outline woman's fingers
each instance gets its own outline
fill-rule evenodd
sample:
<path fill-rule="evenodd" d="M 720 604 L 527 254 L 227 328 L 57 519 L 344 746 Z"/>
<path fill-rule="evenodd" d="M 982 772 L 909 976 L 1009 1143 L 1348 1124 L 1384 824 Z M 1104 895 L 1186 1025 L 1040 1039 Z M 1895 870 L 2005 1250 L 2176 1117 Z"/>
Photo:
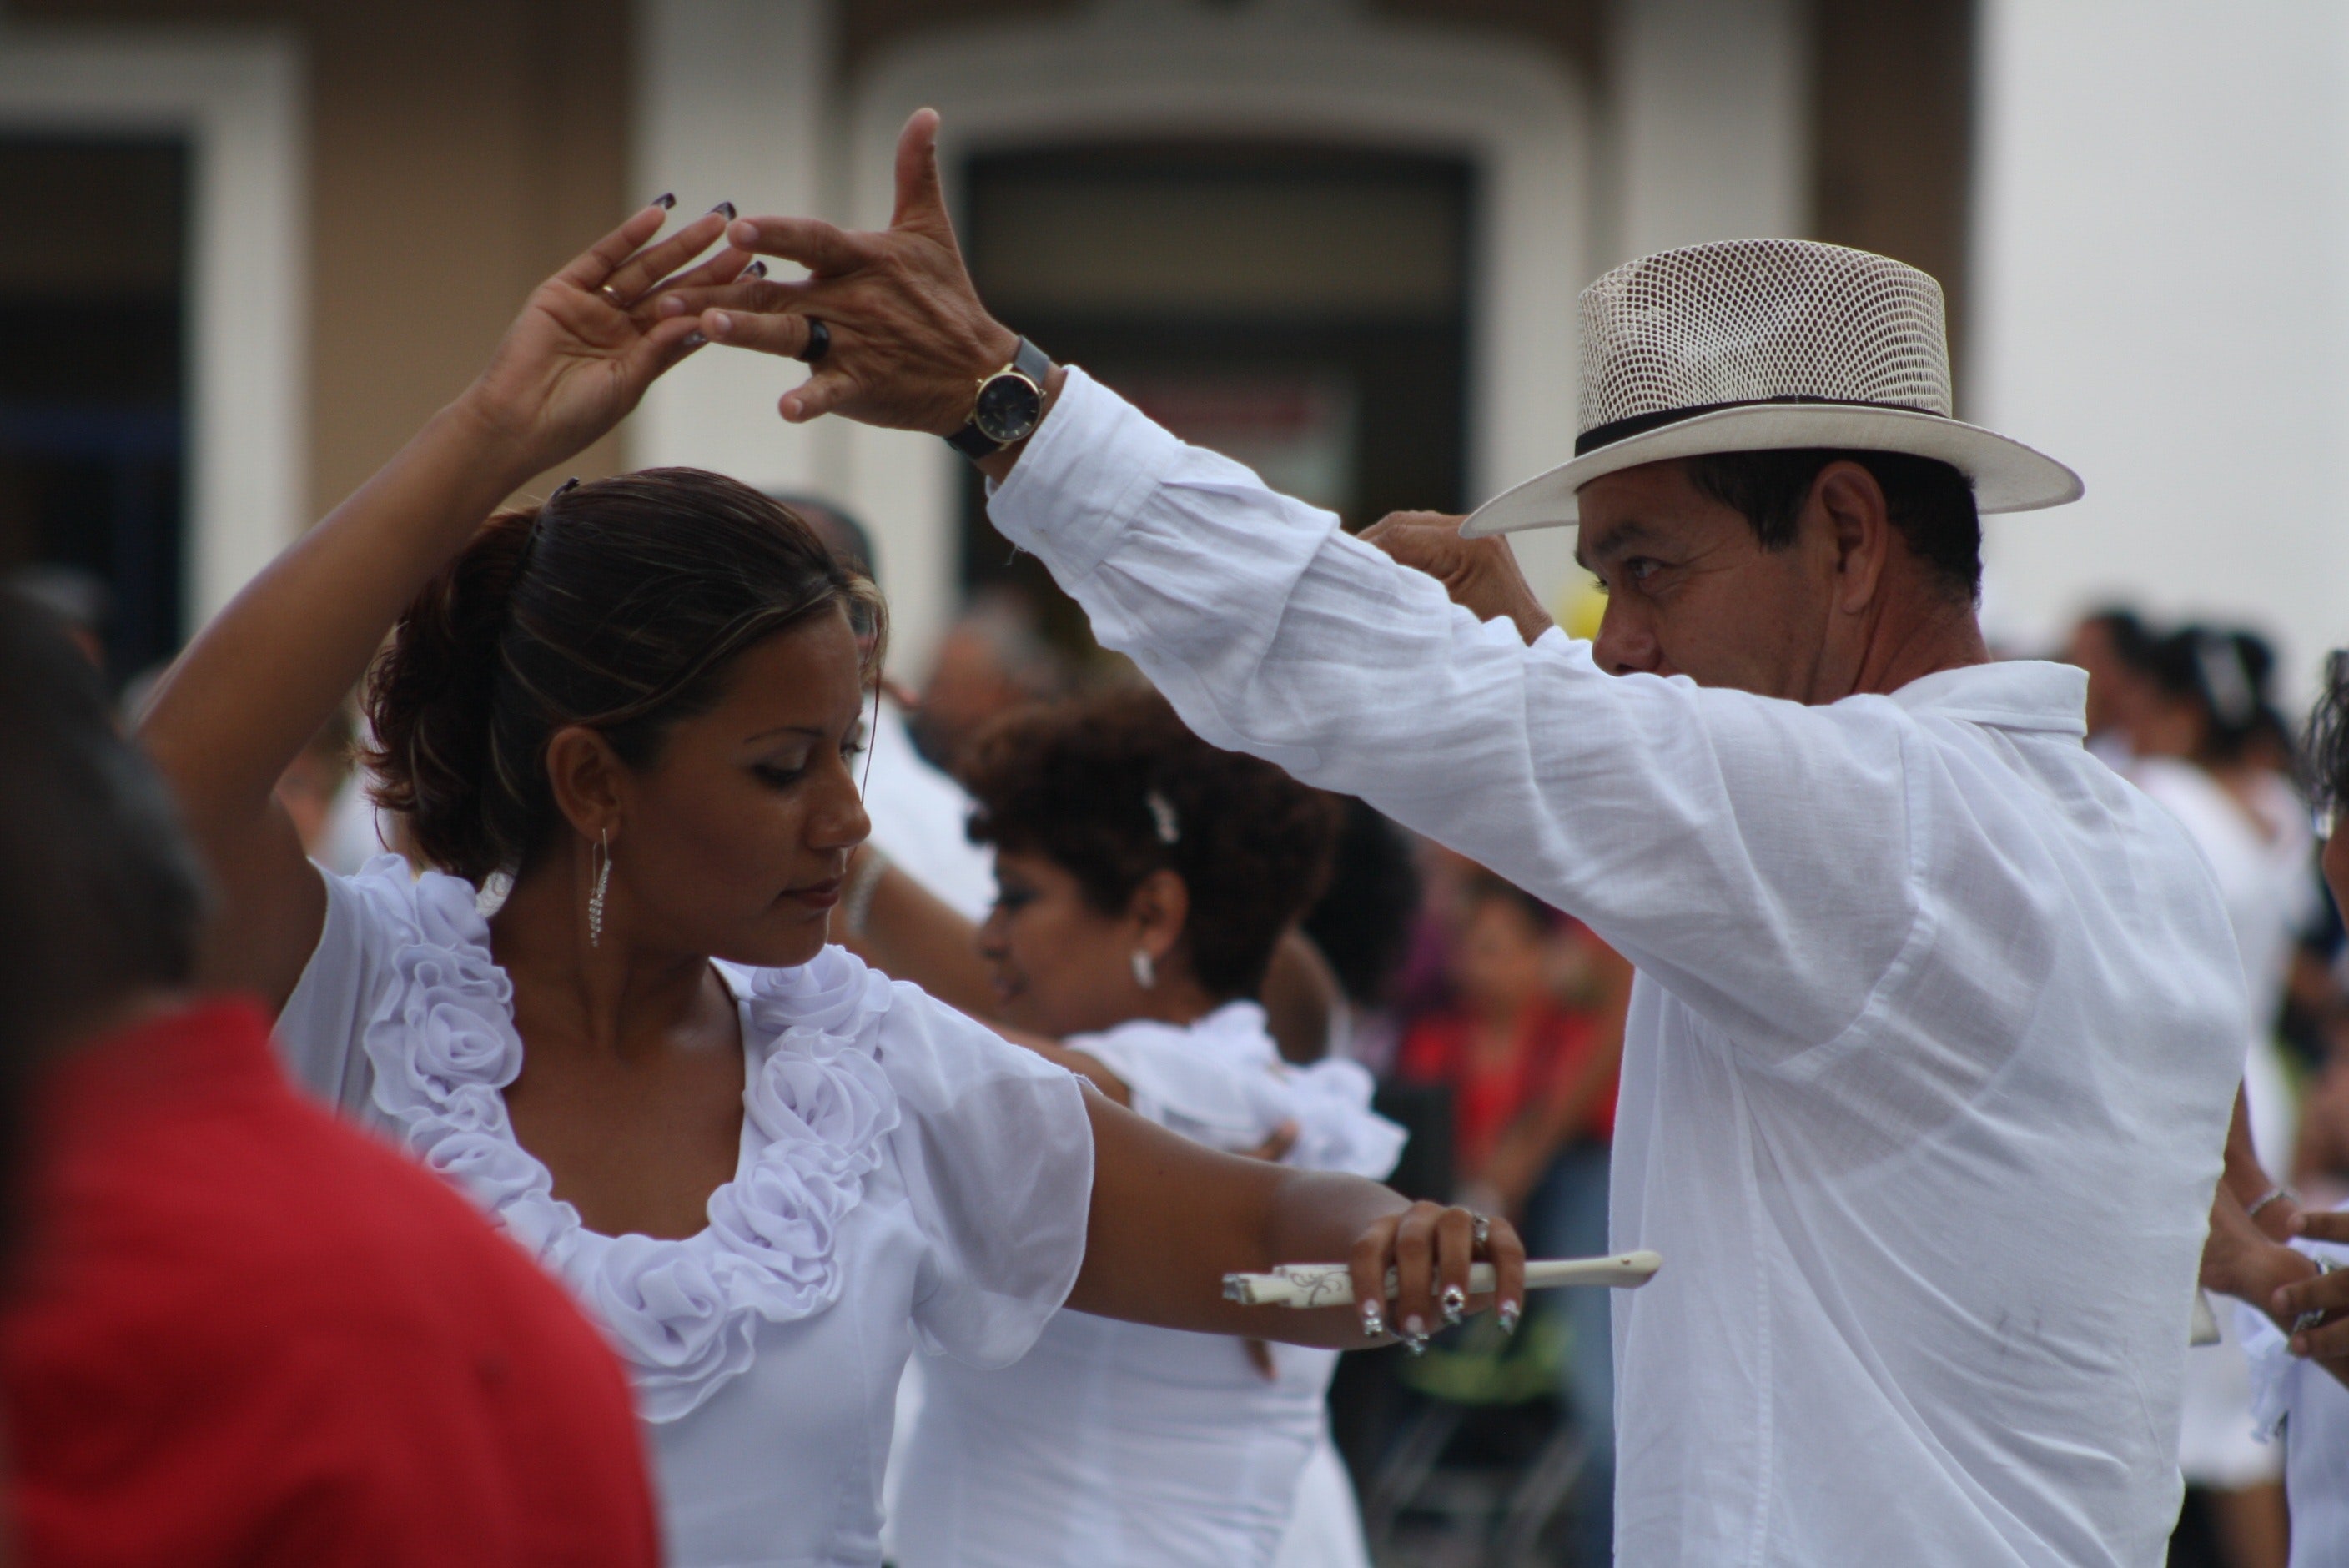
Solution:
<path fill-rule="evenodd" d="M 700 253 L 725 232 L 727 219 L 720 211 L 703 215 L 666 239 L 647 246 L 626 260 L 591 291 L 618 310 L 628 310 L 658 282 Z"/>
<path fill-rule="evenodd" d="M 2291 1337 L 2290 1347 L 2293 1354 L 2323 1360 L 2335 1360 L 2349 1356 L 2349 1319 L 2337 1319 L 2326 1322 L 2308 1330 L 2294 1333 Z"/>
<path fill-rule="evenodd" d="M 2295 1216 L 2293 1229 L 2296 1234 L 2313 1240 L 2335 1242 L 2349 1242 L 2349 1211 L 2302 1211 Z"/>
<path fill-rule="evenodd" d="M 1397 1277 L 1394 1308 L 1400 1330 L 1407 1345 L 1417 1351 L 1437 1326 L 1438 1309 L 1436 1305 L 1437 1222 L 1444 1211 L 1434 1203 L 1422 1201 L 1404 1212 L 1395 1233 L 1394 1263 Z"/>
<path fill-rule="evenodd" d="M 1348 1263 L 1356 1309 L 1365 1339 L 1381 1340 L 1391 1332 L 1387 1315 L 1385 1278 L 1394 1253 L 1394 1238 L 1403 1215 L 1392 1213 L 1376 1220 L 1357 1240 Z"/>
<path fill-rule="evenodd" d="M 808 292 L 806 283 L 769 280 L 761 276 L 744 276 L 721 285 L 681 284 L 674 288 L 664 288 L 646 302 L 656 318 L 685 315 L 700 315 L 712 309 L 753 314 L 773 314 L 788 310 Z M 730 249 L 727 254 L 747 256 L 750 253 Z"/>
<path fill-rule="evenodd" d="M 741 249 L 792 261 L 819 274 L 835 274 L 854 270 L 877 255 L 877 236 L 847 232 L 828 222 L 810 218 L 763 217 L 736 221 L 727 231 L 730 242 Z"/>
<path fill-rule="evenodd" d="M 1455 1326 L 1464 1320 L 1469 1297 L 1469 1274 L 1475 1250 L 1473 1216 L 1466 1209 L 1454 1206 L 1442 1210 L 1434 1223 L 1435 1305 L 1445 1326 Z"/>
<path fill-rule="evenodd" d="M 682 360 L 707 345 L 695 322 L 686 319 L 659 322 L 644 331 L 629 348 L 626 361 L 628 377 L 640 394 L 643 388 Z"/>
<path fill-rule="evenodd" d="M 555 274 L 558 278 L 585 291 L 593 292 L 659 230 L 675 201 L 673 196 L 664 195 L 641 210 L 574 258 Z"/>
<path fill-rule="evenodd" d="M 652 311 L 653 304 L 682 291 L 712 292 L 733 285 L 750 268 L 759 269 L 749 281 L 755 282 L 764 274 L 764 263 L 757 262 L 750 253 L 724 245 L 714 254 L 694 267 L 661 281 L 635 303 L 631 314 L 642 319 L 692 314 L 685 310 Z"/>
<path fill-rule="evenodd" d="M 1486 1260 L 1494 1265 L 1496 1277 L 1495 1305 L 1497 1320 L 1505 1332 L 1514 1333 L 1522 1315 L 1525 1303 L 1526 1248 L 1509 1221 L 1496 1216 L 1486 1218 L 1487 1236 L 1484 1249 Z"/>

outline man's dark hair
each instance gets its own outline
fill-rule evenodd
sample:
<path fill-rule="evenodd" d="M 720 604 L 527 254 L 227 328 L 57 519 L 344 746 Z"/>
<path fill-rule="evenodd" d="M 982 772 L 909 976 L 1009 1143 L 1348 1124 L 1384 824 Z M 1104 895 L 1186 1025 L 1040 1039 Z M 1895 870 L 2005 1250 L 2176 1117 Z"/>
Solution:
<path fill-rule="evenodd" d="M 202 878 L 165 789 L 145 758 L 118 729 L 98 674 L 72 645 L 57 617 L 19 593 L 0 593 L 0 1049 L 13 1063 L 47 1046 L 60 1030 L 141 989 L 177 986 L 191 978 L 203 902 Z"/>
<path fill-rule="evenodd" d="M 1796 449 L 1710 454 L 1684 459 L 1686 472 L 1701 493 L 1745 515 L 1764 550 L 1778 550 L 1793 542 L 1801 510 L 1822 469 L 1835 461 L 1851 461 L 1868 469 L 1885 495 L 1889 521 L 1911 552 L 1926 562 L 1938 582 L 1971 603 L 1980 597 L 1982 529 L 1971 481 L 1949 463 L 1908 453 L 1815 449 Z"/>
<path fill-rule="evenodd" d="M 2320 811 L 2335 812 L 2349 807 L 2349 649 L 2333 651 L 2325 662 L 2323 686 L 2310 716 L 2302 748 L 2304 781 L 2313 804 Z"/>

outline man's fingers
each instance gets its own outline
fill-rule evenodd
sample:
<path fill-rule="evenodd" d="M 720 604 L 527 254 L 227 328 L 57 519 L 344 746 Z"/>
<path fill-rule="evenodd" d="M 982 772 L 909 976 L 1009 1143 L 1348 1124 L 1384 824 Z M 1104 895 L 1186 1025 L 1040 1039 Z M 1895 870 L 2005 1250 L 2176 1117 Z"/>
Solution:
<path fill-rule="evenodd" d="M 712 310 L 754 314 L 779 314 L 789 310 L 804 294 L 808 285 L 803 283 L 786 283 L 746 276 L 719 284 L 680 284 L 673 289 L 667 288 L 640 305 L 639 314 L 647 313 L 656 319 L 688 315 L 698 315 Z M 748 258 L 748 253 L 730 249 L 726 254 Z"/>
<path fill-rule="evenodd" d="M 901 131 L 895 157 L 895 202 L 890 227 L 936 228 L 946 224 L 946 210 L 936 159 L 936 140 L 940 116 L 933 109 L 926 108 L 916 110 Z"/>
<path fill-rule="evenodd" d="M 822 220 L 790 217 L 765 217 L 738 220 L 727 230 L 730 242 L 740 248 L 795 262 L 822 275 L 848 272 L 864 263 L 874 253 L 874 242 L 870 236 L 853 234 Z"/>
<path fill-rule="evenodd" d="M 575 257 L 554 275 L 582 289 L 591 291 L 606 282 L 614 271 L 657 233 L 665 221 L 674 198 L 665 197 L 641 210 Z"/>
<path fill-rule="evenodd" d="M 2292 1337 L 2291 1347 L 2294 1354 L 2323 1360 L 2335 1360 L 2349 1356 L 2349 1320 L 2332 1320 L 2302 1333 L 2296 1333 Z"/>
<path fill-rule="evenodd" d="M 712 342 L 794 358 L 807 348 L 811 335 L 806 318 L 793 315 L 711 309 L 702 312 L 698 318 L 701 332 Z"/>
<path fill-rule="evenodd" d="M 2339 1311 L 2349 1306 L 2349 1271 L 2336 1271 L 2307 1278 L 2279 1289 L 2275 1294 L 2273 1309 L 2281 1315 L 2294 1316 L 2312 1311 Z"/>
<path fill-rule="evenodd" d="M 2302 1211 L 2295 1218 L 2294 1230 L 2297 1234 L 2314 1240 L 2349 1243 L 2349 1211 Z"/>
<path fill-rule="evenodd" d="M 820 371 L 799 387 L 784 395 L 779 403 L 779 411 L 788 423 L 805 423 L 832 411 L 842 405 L 856 389 L 855 384 L 843 370 L 827 368 Z"/>

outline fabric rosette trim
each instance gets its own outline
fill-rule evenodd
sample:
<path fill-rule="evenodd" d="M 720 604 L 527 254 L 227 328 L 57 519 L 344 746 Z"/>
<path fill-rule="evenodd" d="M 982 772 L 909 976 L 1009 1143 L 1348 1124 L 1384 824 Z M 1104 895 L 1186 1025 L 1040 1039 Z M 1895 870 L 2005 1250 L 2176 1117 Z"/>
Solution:
<path fill-rule="evenodd" d="M 843 1289 L 835 1242 L 901 1118 L 896 1094 L 875 1057 L 879 1022 L 893 1001 L 888 982 L 833 947 L 802 968 L 750 972 L 744 1047 L 752 1061 L 744 1103 L 757 1155 L 708 1201 L 709 1227 L 687 1239 L 603 1235 L 585 1227 L 574 1207 L 554 1197 L 551 1172 L 515 1140 L 502 1095 L 522 1068 L 523 1046 L 512 1022 L 511 981 L 491 956 L 488 928 L 470 882 L 434 872 L 409 883 L 406 863 L 388 857 L 370 863 L 359 879 L 404 926 L 391 959 L 396 981 L 363 1032 L 375 1103 L 400 1129 L 409 1148 L 427 1165 L 455 1183 L 570 1288 L 628 1365 L 641 1416 L 658 1423 L 683 1418 L 751 1365 L 758 1323 L 801 1320 L 830 1308 Z"/>

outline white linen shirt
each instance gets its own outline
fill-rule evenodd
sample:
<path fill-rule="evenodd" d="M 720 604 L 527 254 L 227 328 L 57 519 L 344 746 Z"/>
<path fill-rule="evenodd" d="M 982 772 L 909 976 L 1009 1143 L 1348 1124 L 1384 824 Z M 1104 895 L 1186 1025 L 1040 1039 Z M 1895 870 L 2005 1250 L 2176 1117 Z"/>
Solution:
<path fill-rule="evenodd" d="M 989 1367 L 1018 1360 L 1055 1314 L 1081 1267 L 1092 1178 L 1091 1123 L 1074 1077 L 833 946 L 797 970 L 720 969 L 740 1003 L 746 1078 L 739 1172 L 709 1196 L 708 1229 L 674 1241 L 594 1233 L 554 1191 L 551 1173 L 515 1140 L 502 1098 L 523 1063 L 506 975 L 494 962 L 471 885 L 441 874 L 411 880 L 405 863 L 386 856 L 354 877 L 326 876 L 327 911 L 317 947 L 277 1022 L 281 1050 L 294 1077 L 353 1119 L 381 1131 L 450 1181 L 572 1291 L 628 1370 L 652 1464 L 667 1562 L 678 1568 L 878 1568 L 879 1497 L 900 1373 L 913 1346 Z"/>
<path fill-rule="evenodd" d="M 1665 677 L 1603 675 L 1587 645 L 1551 630 L 1528 648 L 1505 620 L 1481 624 L 1431 580 L 1343 533 L 1334 516 L 1273 494 L 1239 465 L 1181 443 L 1074 369 L 1056 406 L 990 503 L 993 521 L 1081 602 L 1102 645 L 1131 655 L 1202 737 L 1366 800 L 1581 918 L 1637 965 L 1613 1153 L 1613 1244 L 1657 1248 L 1666 1263 L 1648 1289 L 1616 1298 L 1619 1559 L 1634 1564 L 2158 1564 L 2177 1507 L 2179 1387 L 2198 1258 L 2241 1057 L 2240 964 L 2211 874 L 2177 822 L 2085 751 L 2081 672 L 2033 662 L 1949 669 L 1887 695 L 1811 707 Z"/>

